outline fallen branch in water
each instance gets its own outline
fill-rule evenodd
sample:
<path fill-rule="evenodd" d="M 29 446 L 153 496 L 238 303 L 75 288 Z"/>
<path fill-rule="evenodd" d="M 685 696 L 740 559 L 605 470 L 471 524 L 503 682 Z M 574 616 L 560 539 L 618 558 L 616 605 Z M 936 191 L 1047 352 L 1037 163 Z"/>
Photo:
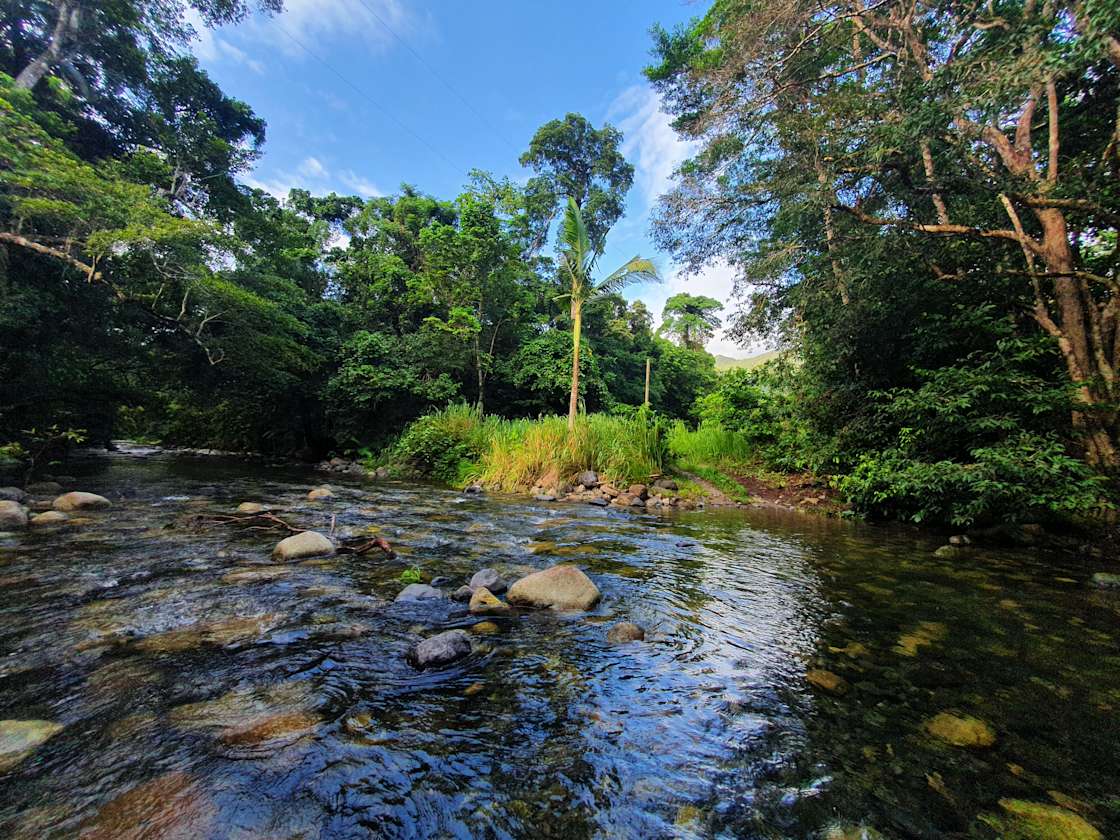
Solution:
<path fill-rule="evenodd" d="M 341 545 L 337 548 L 338 553 L 342 553 L 362 555 L 375 548 L 379 549 L 383 552 L 391 559 L 396 557 L 395 552 L 387 541 L 379 536 L 360 543 L 346 544 Z"/>

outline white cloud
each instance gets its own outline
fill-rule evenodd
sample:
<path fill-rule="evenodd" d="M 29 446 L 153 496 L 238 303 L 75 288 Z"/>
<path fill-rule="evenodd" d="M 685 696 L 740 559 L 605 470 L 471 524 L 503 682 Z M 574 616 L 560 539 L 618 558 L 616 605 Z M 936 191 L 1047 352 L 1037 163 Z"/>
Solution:
<path fill-rule="evenodd" d="M 664 272 L 665 281 L 661 284 L 642 286 L 637 297 L 644 301 L 654 316 L 656 325 L 660 325 L 662 309 L 669 297 L 682 292 L 712 297 L 724 303 L 726 308 L 721 314 L 725 322 L 731 305 L 729 303 L 734 285 L 735 275 L 733 268 L 725 262 L 720 261 L 712 264 L 697 274 L 687 276 L 675 265 Z M 710 353 L 741 357 L 750 355 L 755 351 L 748 351 L 719 333 L 705 346 Z"/>
<path fill-rule="evenodd" d="M 625 134 L 621 151 L 635 166 L 635 182 L 647 210 L 653 207 L 659 196 L 668 191 L 672 184 L 672 177 L 676 169 L 696 151 L 696 144 L 682 139 L 671 126 L 671 117 L 662 110 L 660 98 L 651 87 L 636 84 L 624 90 L 612 103 L 608 110 L 608 118 Z"/>
<path fill-rule="evenodd" d="M 199 13 L 191 7 L 186 14 L 187 21 L 195 31 L 196 36 L 191 45 L 195 56 L 203 62 L 212 64 L 227 60 L 235 64 L 244 66 L 261 76 L 265 71 L 265 65 L 260 61 L 251 57 L 243 50 L 221 37 L 219 33 L 206 27 Z"/>
<path fill-rule="evenodd" d="M 359 175 L 351 170 L 347 170 L 340 173 L 339 176 L 343 184 L 353 190 L 361 196 L 368 198 L 385 196 L 387 194 L 375 184 L 369 180 Z"/>
<path fill-rule="evenodd" d="M 322 163 L 316 158 L 312 156 L 305 159 L 298 168 L 298 172 L 305 177 L 315 179 L 325 178 L 328 174 L 326 169 Z"/>
<path fill-rule="evenodd" d="M 293 39 L 297 40 L 308 49 L 329 60 L 329 56 L 319 49 L 324 41 L 339 37 L 360 40 L 367 49 L 382 51 L 397 44 L 393 33 L 411 43 L 411 38 L 422 31 L 425 23 L 399 0 L 286 0 L 283 12 L 274 19 L 258 15 L 246 28 L 251 37 L 265 41 L 292 56 L 303 54 L 304 50 Z"/>
<path fill-rule="evenodd" d="M 260 189 L 279 199 L 286 199 L 291 189 L 303 186 L 298 180 L 285 173 L 280 173 L 274 177 L 258 178 L 251 174 L 241 176 L 241 182 L 253 189 Z"/>

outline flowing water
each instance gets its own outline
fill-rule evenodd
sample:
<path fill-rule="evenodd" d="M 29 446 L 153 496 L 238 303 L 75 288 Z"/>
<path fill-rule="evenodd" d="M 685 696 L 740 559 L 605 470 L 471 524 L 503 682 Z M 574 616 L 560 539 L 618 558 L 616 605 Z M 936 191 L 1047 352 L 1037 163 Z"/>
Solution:
<path fill-rule="evenodd" d="M 0 837 L 243 837 L 292 838 L 409 837 L 818 837 L 867 825 L 892 838 L 997 837 L 1001 798 L 1061 805 L 1111 836 L 1120 836 L 1120 605 L 1084 585 L 1092 568 L 1069 556 L 971 550 L 962 558 L 936 559 L 932 537 L 771 511 L 654 515 L 478 496 L 412 484 L 335 485 L 334 500 L 310 504 L 305 492 L 324 479 L 312 473 L 157 455 L 91 460 L 75 484 L 114 499 L 114 508 L 50 529 L 32 529 L 0 540 L 0 719 L 52 721 L 62 729 L 0 775 Z M 480 567 L 492 566 L 511 578 L 558 562 L 577 562 L 603 590 L 602 603 L 589 614 L 515 614 L 476 634 L 472 656 L 444 670 L 416 671 L 407 661 L 408 650 L 427 634 L 478 623 L 452 600 L 393 604 L 410 565 L 459 585 Z M 198 514 L 227 513 L 244 500 L 263 501 L 300 526 L 385 537 L 400 555 L 343 555 L 283 565 L 269 563 L 277 533 L 197 524 Z M 940 712 L 982 719 L 997 736 L 988 748 L 954 747 L 930 735 L 925 724 Z M 605 633 L 619 619 L 647 627 L 646 642 L 612 646 Z M 842 694 L 806 682 L 812 669 L 840 675 Z"/>

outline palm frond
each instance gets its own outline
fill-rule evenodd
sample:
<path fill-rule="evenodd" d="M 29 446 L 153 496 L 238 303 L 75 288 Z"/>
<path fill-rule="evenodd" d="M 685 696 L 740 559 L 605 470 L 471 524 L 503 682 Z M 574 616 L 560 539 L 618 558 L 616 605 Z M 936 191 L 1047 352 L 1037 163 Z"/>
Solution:
<path fill-rule="evenodd" d="M 573 198 L 569 197 L 567 207 L 561 224 L 560 238 L 566 252 L 579 254 L 579 262 L 586 262 L 586 255 L 592 252 L 591 246 L 585 223 L 579 207 Z"/>
<path fill-rule="evenodd" d="M 600 297 L 616 293 L 627 286 L 639 282 L 660 282 L 661 278 L 657 271 L 656 266 L 649 260 L 636 256 L 614 272 L 595 284 L 594 297 Z"/>

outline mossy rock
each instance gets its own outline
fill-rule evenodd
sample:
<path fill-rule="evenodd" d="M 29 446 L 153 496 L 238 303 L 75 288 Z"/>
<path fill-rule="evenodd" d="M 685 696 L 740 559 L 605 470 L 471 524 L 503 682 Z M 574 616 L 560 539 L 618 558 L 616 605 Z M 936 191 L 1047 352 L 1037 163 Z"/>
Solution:
<path fill-rule="evenodd" d="M 996 740 L 996 734 L 989 724 L 977 718 L 969 716 L 958 716 L 945 712 L 941 712 L 925 724 L 926 731 L 931 735 L 954 746 L 974 748 L 984 748 L 992 746 Z"/>
<path fill-rule="evenodd" d="M 980 818 L 996 831 L 1002 840 L 1103 840 L 1104 835 L 1078 814 L 1057 806 L 1016 799 L 1000 799 L 999 804 L 1007 816 L 988 815 Z"/>

